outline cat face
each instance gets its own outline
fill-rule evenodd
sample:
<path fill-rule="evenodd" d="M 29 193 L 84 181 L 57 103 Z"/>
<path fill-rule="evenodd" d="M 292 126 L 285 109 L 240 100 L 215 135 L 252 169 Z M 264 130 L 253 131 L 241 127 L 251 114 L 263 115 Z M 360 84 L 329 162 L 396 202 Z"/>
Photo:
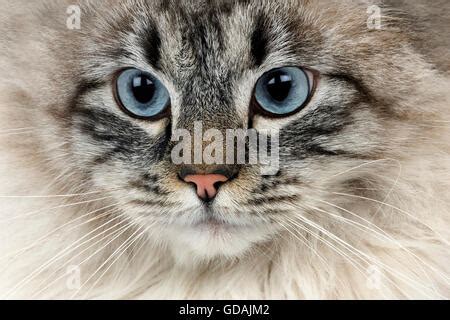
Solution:
<path fill-rule="evenodd" d="M 61 139 L 70 141 L 68 149 L 68 165 L 80 175 L 80 184 L 86 183 L 111 195 L 113 203 L 140 227 L 146 229 L 156 242 L 170 245 L 201 257 L 236 256 L 248 250 L 252 245 L 276 240 L 282 230 L 300 214 L 315 220 L 319 216 L 310 214 L 311 209 L 323 206 L 325 201 L 335 201 L 333 193 L 363 185 L 371 170 L 352 170 L 369 161 L 385 157 L 402 131 L 400 104 L 397 97 L 413 82 L 421 63 L 415 64 L 415 72 L 409 63 L 397 64 L 405 54 L 415 60 L 396 32 L 371 30 L 367 26 L 367 5 L 336 3 L 332 10 L 327 4 L 298 1 L 228 1 L 209 3 L 191 1 L 181 4 L 168 1 L 128 1 L 110 10 L 104 2 L 82 7 L 82 27 L 80 31 L 65 31 L 67 44 L 72 43 L 71 51 L 59 49 L 61 65 L 69 69 L 61 80 L 71 94 L 64 107 L 54 107 L 62 129 Z M 270 129 L 279 133 L 279 166 L 275 174 L 263 175 L 259 164 L 193 165 L 174 163 L 171 153 L 176 144 L 173 140 L 175 130 L 183 129 L 193 134 L 195 123 L 201 123 L 203 130 L 254 129 L 258 132 Z M 258 81 L 271 72 L 281 68 L 294 68 L 305 73 L 310 86 L 304 106 L 276 117 L 254 106 Z M 120 78 L 127 83 L 127 70 L 131 80 L 146 84 L 148 90 L 162 90 L 163 103 L 156 115 L 147 117 L 135 113 L 120 88 Z M 227 179 L 205 182 L 217 192 L 212 201 L 204 201 L 197 193 L 200 181 L 184 181 L 188 175 L 214 174 Z"/>

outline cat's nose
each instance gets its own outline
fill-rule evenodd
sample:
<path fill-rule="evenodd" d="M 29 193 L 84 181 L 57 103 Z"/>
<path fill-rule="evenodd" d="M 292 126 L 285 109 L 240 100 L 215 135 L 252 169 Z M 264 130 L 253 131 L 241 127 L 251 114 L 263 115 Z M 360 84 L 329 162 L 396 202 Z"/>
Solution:
<path fill-rule="evenodd" d="M 185 182 L 194 185 L 197 192 L 198 197 L 207 203 L 216 197 L 220 187 L 225 183 L 235 179 L 239 173 L 239 167 L 226 165 L 228 166 L 201 167 L 189 166 L 182 166 L 178 174 L 178 177 Z"/>
<path fill-rule="evenodd" d="M 179 168 L 178 177 L 185 182 L 195 186 L 198 197 L 205 202 L 209 202 L 217 196 L 220 187 L 224 184 L 233 180 L 238 176 L 241 167 L 230 165 L 206 166 L 198 166 L 186 165 Z"/>
<path fill-rule="evenodd" d="M 195 184 L 197 192 L 198 197 L 204 201 L 209 201 L 215 198 L 221 185 L 229 180 L 227 177 L 221 174 L 194 174 L 188 175 L 182 179 L 186 182 Z"/>

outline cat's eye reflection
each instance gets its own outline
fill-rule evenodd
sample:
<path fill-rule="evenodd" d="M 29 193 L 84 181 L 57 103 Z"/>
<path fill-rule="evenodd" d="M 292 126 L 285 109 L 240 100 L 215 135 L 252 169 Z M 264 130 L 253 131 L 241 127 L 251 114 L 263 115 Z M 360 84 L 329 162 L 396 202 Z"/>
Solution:
<path fill-rule="evenodd" d="M 127 69 L 122 71 L 115 80 L 115 97 L 118 104 L 125 112 L 134 117 L 139 118 L 152 120 L 153 119 L 158 119 L 166 115 L 170 102 L 170 97 L 168 92 L 162 83 L 151 74 L 135 69 Z"/>
<path fill-rule="evenodd" d="M 257 82 L 254 93 L 254 98 L 259 112 L 265 115 L 275 117 L 283 117 L 291 115 L 299 111 L 307 105 L 314 92 L 315 82 L 315 75 L 309 70 L 297 67 L 283 67 L 274 69 L 264 74 Z"/>

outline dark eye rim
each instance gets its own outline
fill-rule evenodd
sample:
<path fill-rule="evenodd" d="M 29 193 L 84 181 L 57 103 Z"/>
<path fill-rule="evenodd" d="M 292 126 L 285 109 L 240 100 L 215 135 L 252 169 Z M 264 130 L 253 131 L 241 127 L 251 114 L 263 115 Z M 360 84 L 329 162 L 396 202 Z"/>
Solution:
<path fill-rule="evenodd" d="M 124 68 L 119 70 L 115 72 L 112 78 L 112 92 L 114 99 L 120 110 L 129 116 L 136 119 L 148 121 L 157 121 L 169 117 L 171 113 L 171 99 L 169 102 L 161 112 L 156 115 L 147 117 L 137 115 L 132 112 L 126 107 L 123 104 L 119 96 L 117 82 L 118 84 L 118 79 L 122 73 L 128 70 L 132 70 L 134 69 L 146 74 L 147 72 L 134 68 L 130 67 L 128 68 Z"/>
<path fill-rule="evenodd" d="M 310 83 L 310 92 L 307 98 L 303 104 L 299 106 L 294 110 L 288 113 L 284 114 L 278 114 L 270 112 L 263 108 L 259 103 L 256 98 L 256 92 L 257 84 L 255 84 L 253 91 L 250 106 L 250 118 L 252 119 L 256 114 L 269 118 L 285 118 L 294 115 L 305 108 L 310 102 L 314 96 L 317 88 L 320 76 L 319 71 L 306 67 L 300 66 L 296 66 L 288 65 L 272 69 L 266 73 L 272 72 L 277 69 L 293 67 L 298 68 L 304 71 L 310 72 L 312 75 L 312 83 Z"/>

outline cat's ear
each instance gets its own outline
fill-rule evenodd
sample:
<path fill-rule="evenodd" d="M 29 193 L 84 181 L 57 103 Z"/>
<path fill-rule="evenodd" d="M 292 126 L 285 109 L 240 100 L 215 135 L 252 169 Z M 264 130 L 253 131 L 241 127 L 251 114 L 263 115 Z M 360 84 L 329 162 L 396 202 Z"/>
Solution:
<path fill-rule="evenodd" d="M 388 7 L 393 8 L 386 15 L 391 16 L 398 17 L 403 28 L 407 28 L 411 34 L 411 39 L 414 45 L 425 57 L 430 62 L 443 72 L 450 73 L 450 37 L 448 37 L 448 31 L 450 27 L 450 1 L 446 0 L 436 0 L 434 1 L 420 0 L 409 1 L 405 0 L 386 0 L 382 2 Z"/>

